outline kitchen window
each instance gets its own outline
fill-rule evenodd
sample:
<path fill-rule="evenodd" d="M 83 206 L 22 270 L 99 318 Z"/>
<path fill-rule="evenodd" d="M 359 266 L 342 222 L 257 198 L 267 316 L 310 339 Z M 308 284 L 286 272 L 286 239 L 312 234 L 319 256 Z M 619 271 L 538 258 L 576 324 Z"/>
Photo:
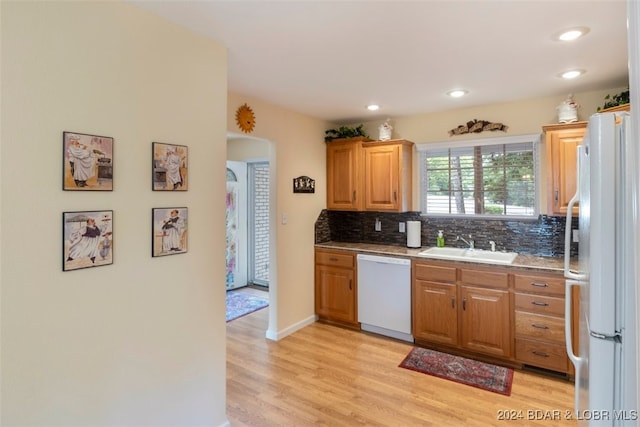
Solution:
<path fill-rule="evenodd" d="M 538 147 L 539 135 L 524 135 L 520 136 L 475 140 L 459 141 L 452 143 L 427 143 L 417 145 L 420 156 L 421 212 L 426 215 L 468 216 L 501 218 L 508 217 L 537 217 L 538 213 Z"/>

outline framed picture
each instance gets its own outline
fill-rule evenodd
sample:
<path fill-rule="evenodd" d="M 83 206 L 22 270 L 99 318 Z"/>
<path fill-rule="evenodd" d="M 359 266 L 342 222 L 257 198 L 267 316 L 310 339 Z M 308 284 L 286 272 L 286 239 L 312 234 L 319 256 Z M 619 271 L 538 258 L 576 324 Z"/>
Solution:
<path fill-rule="evenodd" d="M 112 264 L 113 260 L 113 210 L 104 211 L 87 211 L 63 212 L 63 271 L 67 271 Z"/>
<path fill-rule="evenodd" d="M 178 254 L 187 252 L 188 232 L 188 209 L 186 207 L 172 208 L 152 208 L 152 256 L 155 257 Z"/>
<path fill-rule="evenodd" d="M 113 137 L 108 137 L 63 131 L 63 190 L 76 191 L 113 191 Z"/>
<path fill-rule="evenodd" d="M 188 147 L 184 146 L 153 142 L 152 145 L 152 154 L 153 160 L 152 169 L 153 191 L 188 191 Z"/>

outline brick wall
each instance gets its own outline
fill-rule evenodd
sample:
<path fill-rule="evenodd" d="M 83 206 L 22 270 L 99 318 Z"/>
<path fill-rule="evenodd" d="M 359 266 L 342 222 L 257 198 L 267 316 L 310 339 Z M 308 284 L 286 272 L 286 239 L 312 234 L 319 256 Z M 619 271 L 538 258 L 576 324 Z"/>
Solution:
<path fill-rule="evenodd" d="M 269 163 L 252 163 L 250 166 L 253 172 L 253 197 L 254 211 L 253 220 L 254 240 L 253 256 L 254 264 L 252 281 L 257 284 L 268 285 L 269 275 L 269 173 Z"/>

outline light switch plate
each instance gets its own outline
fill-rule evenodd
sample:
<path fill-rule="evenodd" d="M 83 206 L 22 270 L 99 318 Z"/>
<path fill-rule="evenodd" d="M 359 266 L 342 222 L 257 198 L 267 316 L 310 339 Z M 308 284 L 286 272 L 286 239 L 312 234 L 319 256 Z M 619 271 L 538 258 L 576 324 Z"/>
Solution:
<path fill-rule="evenodd" d="M 399 232 L 401 233 L 405 233 L 405 222 L 399 222 Z"/>
<path fill-rule="evenodd" d="M 572 230 L 572 241 L 575 242 L 579 242 L 579 230 Z"/>

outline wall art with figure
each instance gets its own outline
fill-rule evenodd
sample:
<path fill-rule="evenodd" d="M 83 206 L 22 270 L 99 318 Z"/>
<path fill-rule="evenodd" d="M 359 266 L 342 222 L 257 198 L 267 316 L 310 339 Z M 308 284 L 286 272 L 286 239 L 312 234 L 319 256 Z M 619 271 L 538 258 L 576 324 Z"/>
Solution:
<path fill-rule="evenodd" d="M 65 131 L 63 135 L 63 190 L 74 191 L 113 191 L 113 138 Z"/>
<path fill-rule="evenodd" d="M 180 145 L 175 145 L 155 142 L 152 144 L 153 158 L 152 170 L 153 184 L 152 189 L 155 191 L 188 191 L 188 147 Z"/>
<path fill-rule="evenodd" d="M 67 271 L 113 264 L 113 210 L 105 211 L 85 211 L 63 212 L 63 271 Z"/>
<path fill-rule="evenodd" d="M 188 222 L 188 210 L 185 206 L 178 208 L 153 208 L 152 211 L 152 256 L 155 257 L 178 254 L 187 252 Z"/>

